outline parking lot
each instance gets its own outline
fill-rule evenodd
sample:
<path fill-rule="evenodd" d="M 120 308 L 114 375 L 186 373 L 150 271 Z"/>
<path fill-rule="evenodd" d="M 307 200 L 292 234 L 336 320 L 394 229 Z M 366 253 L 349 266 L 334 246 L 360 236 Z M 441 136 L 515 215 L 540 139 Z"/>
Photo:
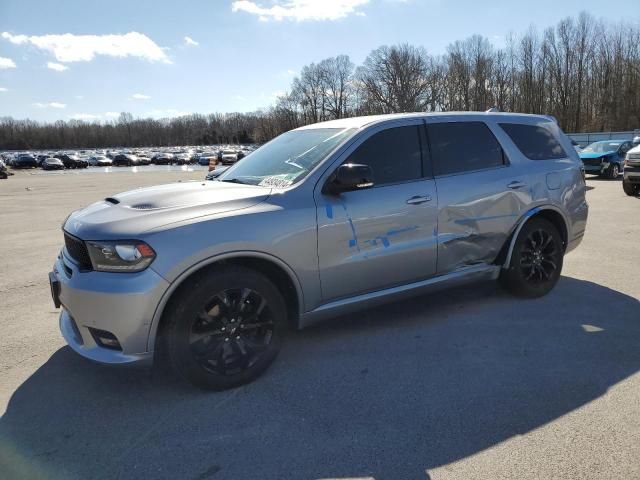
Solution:
<path fill-rule="evenodd" d="M 588 178 L 589 223 L 583 245 L 566 257 L 562 279 L 551 295 L 535 300 L 519 300 L 504 293 L 493 283 L 468 286 L 336 319 L 306 331 L 292 332 L 274 366 L 253 384 L 223 393 L 204 393 L 167 376 L 142 369 L 115 369 L 88 363 L 65 346 L 57 326 L 58 312 L 51 302 L 47 274 L 62 244 L 61 224 L 70 211 L 114 193 L 146 185 L 203 179 L 204 170 L 174 169 L 108 174 L 93 172 L 50 174 L 21 171 L 0 184 L 0 300 L 0 478 L 67 478 L 302 479 L 415 479 L 640 478 L 640 199 L 624 195 L 620 181 Z"/>

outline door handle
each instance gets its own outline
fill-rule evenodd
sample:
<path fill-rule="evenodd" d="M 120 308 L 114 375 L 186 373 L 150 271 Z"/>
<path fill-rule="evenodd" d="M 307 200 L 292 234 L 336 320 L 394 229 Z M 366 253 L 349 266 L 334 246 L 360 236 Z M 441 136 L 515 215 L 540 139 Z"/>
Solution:
<path fill-rule="evenodd" d="M 523 182 L 519 181 L 513 181 L 507 185 L 507 188 L 512 189 L 519 189 L 527 186 L 527 184 Z"/>
<path fill-rule="evenodd" d="M 428 202 L 432 200 L 432 197 L 429 195 L 425 195 L 423 196 L 416 196 L 409 198 L 406 202 L 407 204 L 412 205 L 416 205 Z"/>

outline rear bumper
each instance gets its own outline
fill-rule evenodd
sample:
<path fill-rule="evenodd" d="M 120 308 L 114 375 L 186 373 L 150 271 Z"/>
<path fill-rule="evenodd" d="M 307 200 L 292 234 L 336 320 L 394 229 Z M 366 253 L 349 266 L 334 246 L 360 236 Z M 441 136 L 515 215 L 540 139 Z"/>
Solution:
<path fill-rule="evenodd" d="M 65 340 L 74 351 L 86 358 L 100 363 L 117 365 L 130 364 L 150 364 L 154 353 L 148 349 L 150 328 L 157 305 L 169 285 L 163 278 L 150 268 L 135 274 L 108 273 L 102 272 L 83 272 L 70 260 L 66 258 L 63 250 L 55 263 L 50 276 L 55 285 L 62 308 L 59 319 L 60 330 Z M 98 344 L 91 330 L 110 332 L 119 341 L 120 349 L 111 349 Z"/>
<path fill-rule="evenodd" d="M 570 252 L 580 245 L 585 234 L 589 208 L 587 202 L 583 201 L 576 209 L 571 212 L 571 230 L 568 234 L 568 242 L 564 253 L 568 253 Z"/>

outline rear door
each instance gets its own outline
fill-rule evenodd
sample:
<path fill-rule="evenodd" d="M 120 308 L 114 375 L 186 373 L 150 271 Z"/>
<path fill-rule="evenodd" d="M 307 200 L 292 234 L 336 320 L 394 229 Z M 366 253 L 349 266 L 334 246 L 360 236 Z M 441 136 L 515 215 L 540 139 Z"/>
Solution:
<path fill-rule="evenodd" d="M 435 232 L 437 219 L 437 195 L 429 161 L 423 152 L 427 140 L 422 120 L 412 120 L 390 127 L 374 127 L 354 143 L 334 165 L 333 170 L 343 163 L 367 164 L 373 169 L 375 187 L 369 189 L 347 192 L 337 196 L 321 194 L 322 185 L 317 185 L 315 194 L 318 224 L 318 257 L 323 296 L 325 301 L 377 290 L 426 278 L 435 274 L 437 255 Z"/>
<path fill-rule="evenodd" d="M 431 118 L 428 122 L 428 134 L 439 200 L 438 213 L 438 274 L 444 274 L 472 265 L 492 262 L 497 256 L 512 228 L 531 201 L 530 188 L 521 167 L 510 162 L 501 145 L 488 125 L 482 121 L 444 121 Z"/>

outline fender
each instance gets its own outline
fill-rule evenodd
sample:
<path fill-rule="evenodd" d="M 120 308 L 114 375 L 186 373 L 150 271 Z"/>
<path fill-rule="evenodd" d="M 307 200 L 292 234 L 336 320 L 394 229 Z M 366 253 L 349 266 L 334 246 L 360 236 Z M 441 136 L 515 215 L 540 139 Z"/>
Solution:
<path fill-rule="evenodd" d="M 147 342 L 147 352 L 152 352 L 154 348 L 158 329 L 162 315 L 169 300 L 178 287 L 195 272 L 207 266 L 223 260 L 227 260 L 235 258 L 256 258 L 268 261 L 282 268 L 289 277 L 296 290 L 296 294 L 298 298 L 299 316 L 304 312 L 304 299 L 303 292 L 298 277 L 290 266 L 279 258 L 263 252 L 257 251 L 232 251 L 206 258 L 188 268 L 175 278 L 163 295 L 155 310 L 150 327 Z"/>
<path fill-rule="evenodd" d="M 566 216 L 560 209 L 553 205 L 546 204 L 535 207 L 529 210 L 522 216 L 512 234 L 508 251 L 504 263 L 502 264 L 502 268 L 507 268 L 509 267 L 515 243 L 522 228 L 529 219 L 539 213 L 546 210 L 552 210 L 561 215 L 565 224 L 566 231 L 570 233 L 570 226 Z"/>

